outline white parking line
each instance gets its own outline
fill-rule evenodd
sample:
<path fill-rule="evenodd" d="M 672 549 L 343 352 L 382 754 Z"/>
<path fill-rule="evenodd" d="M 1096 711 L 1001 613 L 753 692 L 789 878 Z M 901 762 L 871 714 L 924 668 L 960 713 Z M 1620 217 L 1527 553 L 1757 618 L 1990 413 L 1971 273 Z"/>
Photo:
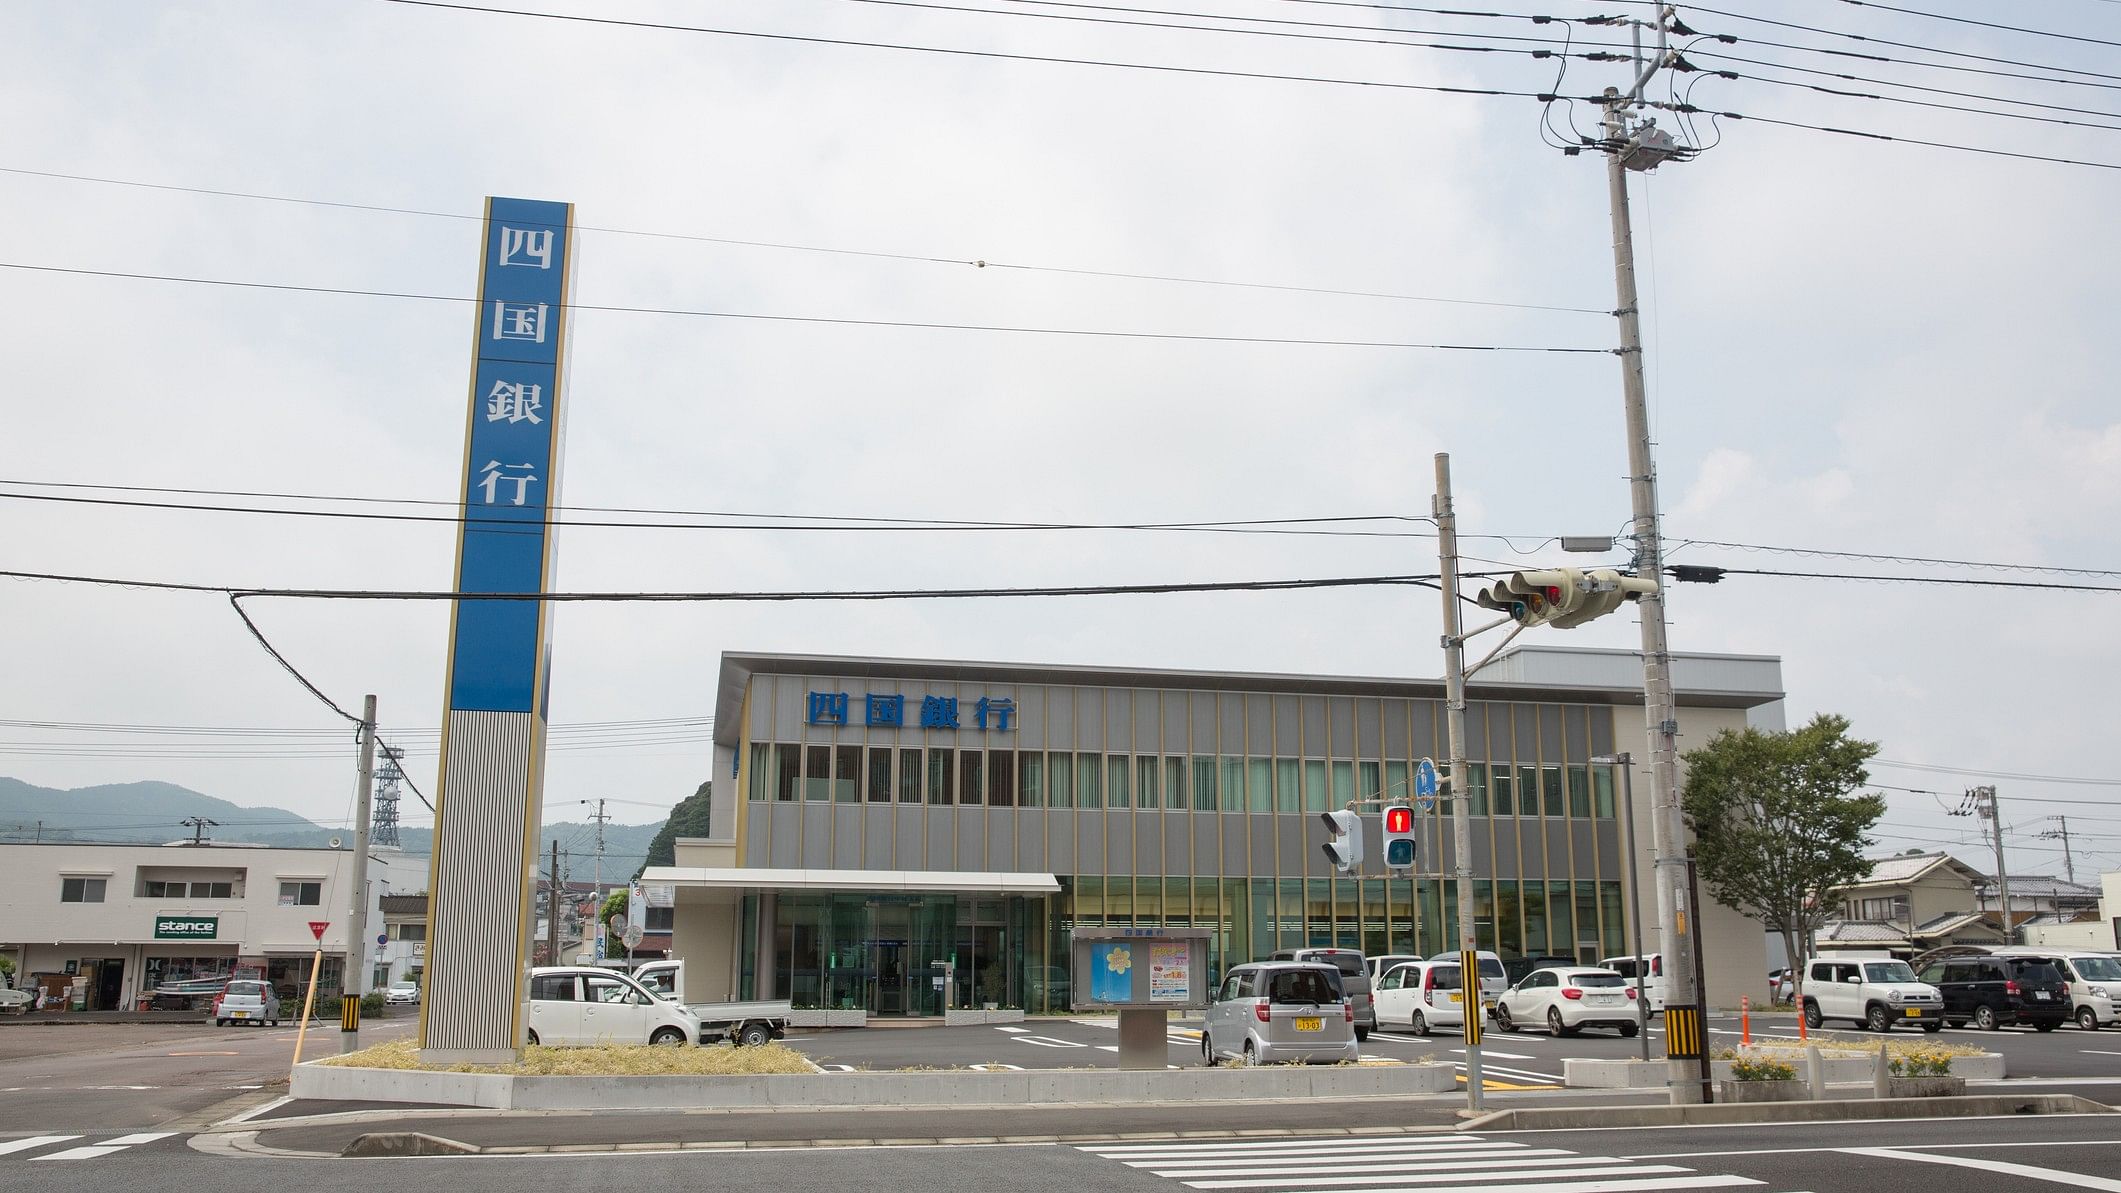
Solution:
<path fill-rule="evenodd" d="M 44 1135 L 29 1137 L 0 1143 L 0 1155 L 27 1150 L 80 1138 L 80 1135 Z"/>
<path fill-rule="evenodd" d="M 169 1137 L 174 1132 L 152 1132 L 127 1135 L 106 1141 L 102 1144 L 82 1146 L 43 1156 L 33 1157 L 35 1161 L 70 1160 L 95 1158 L 124 1150 L 133 1145 L 142 1144 Z"/>

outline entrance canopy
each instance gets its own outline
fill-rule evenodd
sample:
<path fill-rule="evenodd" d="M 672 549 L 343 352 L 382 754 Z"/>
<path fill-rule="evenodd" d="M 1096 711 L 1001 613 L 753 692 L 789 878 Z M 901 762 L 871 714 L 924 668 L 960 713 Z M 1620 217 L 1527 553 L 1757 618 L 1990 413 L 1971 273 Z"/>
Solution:
<path fill-rule="evenodd" d="M 646 868 L 639 881 L 682 888 L 785 892 L 806 891 L 831 892 L 960 893 L 1007 895 L 1056 894 L 1061 889 L 1056 877 L 1051 873 L 1010 872 L 782 869 L 770 868 L 653 866 Z"/>

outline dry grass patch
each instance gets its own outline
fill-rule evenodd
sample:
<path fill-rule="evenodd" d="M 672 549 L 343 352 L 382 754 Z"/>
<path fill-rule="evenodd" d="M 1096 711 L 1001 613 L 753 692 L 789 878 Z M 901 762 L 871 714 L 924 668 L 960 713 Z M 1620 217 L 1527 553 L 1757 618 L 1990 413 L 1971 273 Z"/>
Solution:
<path fill-rule="evenodd" d="M 524 1049 L 521 1063 L 502 1066 L 422 1064 L 415 1041 L 399 1040 L 316 1062 L 322 1064 L 380 1069 L 478 1073 L 523 1076 L 579 1075 L 584 1076 L 742 1075 L 809 1074 L 816 1071 L 800 1053 L 779 1043 L 739 1048 L 725 1043 L 703 1047 L 616 1046 L 565 1048 L 532 1045 Z"/>
<path fill-rule="evenodd" d="M 1935 1038 L 1926 1034 L 1922 1039 L 1912 1038 L 1862 1042 L 1830 1040 L 1755 1042 L 1749 1048 L 1750 1055 L 1774 1054 L 1791 1053 L 1801 1057 L 1807 1046 L 1818 1047 L 1824 1056 L 1876 1056 L 1881 1042 L 1887 1049 L 1889 1058 L 1906 1060 L 1919 1056 L 1969 1057 L 1983 1055 L 1987 1050 L 1979 1046 L 1952 1043 L 1932 1042 Z M 1718 1059 L 1730 1059 L 1740 1054 L 1737 1049 L 1725 1049 Z"/>

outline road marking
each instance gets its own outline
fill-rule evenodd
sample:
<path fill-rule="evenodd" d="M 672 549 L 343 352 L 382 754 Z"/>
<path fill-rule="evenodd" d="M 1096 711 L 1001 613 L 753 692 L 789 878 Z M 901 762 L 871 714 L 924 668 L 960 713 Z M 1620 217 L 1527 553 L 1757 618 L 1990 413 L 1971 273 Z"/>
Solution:
<path fill-rule="evenodd" d="M 2121 1139 L 2098 1139 L 2094 1140 L 2021 1140 L 1966 1143 L 1960 1142 L 1936 1144 L 1901 1144 L 1898 1150 L 1921 1151 L 1945 1149 L 1954 1150 L 2089 1146 L 2100 1147 L 2121 1146 Z M 1625 1157 L 1631 1159 L 1676 1159 L 1742 1156 L 1839 1153 L 1847 1149 L 1833 1146 L 1808 1146 L 1784 1148 L 1741 1149 L 1636 1154 Z"/>
<path fill-rule="evenodd" d="M 2121 1056 L 2121 1051 L 2104 1050 L 2096 1049 L 2083 1049 L 2079 1051 L 2089 1054 L 2093 1054 L 2113 1056 Z"/>
<path fill-rule="evenodd" d="M 828 1072 L 840 1072 L 851 1073 L 855 1071 L 853 1066 L 845 1064 L 820 1064 L 818 1067 L 822 1070 Z"/>
<path fill-rule="evenodd" d="M 1089 1046 L 1084 1043 L 1051 1037 L 1034 1035 L 1016 1035 L 1008 1037 L 1011 1042 L 1023 1043 L 1052 1048 L 1084 1048 Z"/>
<path fill-rule="evenodd" d="M 147 1143 L 169 1137 L 174 1132 L 150 1132 L 123 1136 L 105 1141 L 100 1144 L 79 1146 L 64 1151 L 31 1158 L 36 1161 L 47 1161 L 89 1159 L 109 1155 L 135 1145 Z"/>
<path fill-rule="evenodd" d="M 1028 1033 L 1030 1029 L 1011 1026 L 996 1026 L 995 1030 L 1006 1033 L 1015 1034 L 1023 1034 Z"/>
<path fill-rule="evenodd" d="M 80 1138 L 80 1135 L 41 1135 L 0 1143 L 0 1155 L 8 1154 Z"/>
<path fill-rule="evenodd" d="M 1483 1048 L 1482 1053 L 1483 1057 L 1495 1057 L 1505 1059 L 1539 1059 L 1534 1056 L 1526 1054 L 1518 1054 Z M 1454 1053 L 1466 1054 L 1469 1050 L 1461 1048 L 1449 1050 Z"/>
<path fill-rule="evenodd" d="M 228 1051 L 175 1051 L 166 1053 L 167 1056 L 176 1057 L 224 1056 L 237 1056 L 242 1054 L 238 1051 L 230 1050 Z"/>
<path fill-rule="evenodd" d="M 1970 1157 L 1917 1152 L 1888 1148 L 1847 1148 L 1838 1150 L 1847 1154 L 1953 1166 L 2047 1181 L 2107 1193 L 2121 1193 L 2121 1181 L 2057 1169 Z"/>
<path fill-rule="evenodd" d="M 998 1062 L 974 1064 L 968 1067 L 976 1071 L 1023 1071 L 1022 1066 Z"/>

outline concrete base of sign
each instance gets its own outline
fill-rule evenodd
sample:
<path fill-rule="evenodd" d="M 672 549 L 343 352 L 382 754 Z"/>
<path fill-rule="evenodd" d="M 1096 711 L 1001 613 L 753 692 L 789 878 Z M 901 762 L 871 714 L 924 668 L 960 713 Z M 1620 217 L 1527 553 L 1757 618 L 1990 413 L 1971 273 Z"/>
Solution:
<path fill-rule="evenodd" d="M 1122 1009 L 1118 1012 L 1119 1068 L 1127 1070 L 1165 1070 L 1169 1058 L 1168 1012 L 1161 1010 Z"/>
<path fill-rule="evenodd" d="M 758 1107 L 1011 1106 L 1028 1104 L 1280 1100 L 1303 1098 L 1395 1097 L 1452 1094 L 1458 1089 L 1455 1067 L 1445 1064 L 1294 1066 L 1136 1071 L 1108 1069 L 871 1072 L 733 1077 L 516 1077 L 495 1074 L 366 1069 L 304 1062 L 293 1070 L 288 1094 L 296 1099 L 451 1105 L 503 1109 L 657 1109 Z"/>

